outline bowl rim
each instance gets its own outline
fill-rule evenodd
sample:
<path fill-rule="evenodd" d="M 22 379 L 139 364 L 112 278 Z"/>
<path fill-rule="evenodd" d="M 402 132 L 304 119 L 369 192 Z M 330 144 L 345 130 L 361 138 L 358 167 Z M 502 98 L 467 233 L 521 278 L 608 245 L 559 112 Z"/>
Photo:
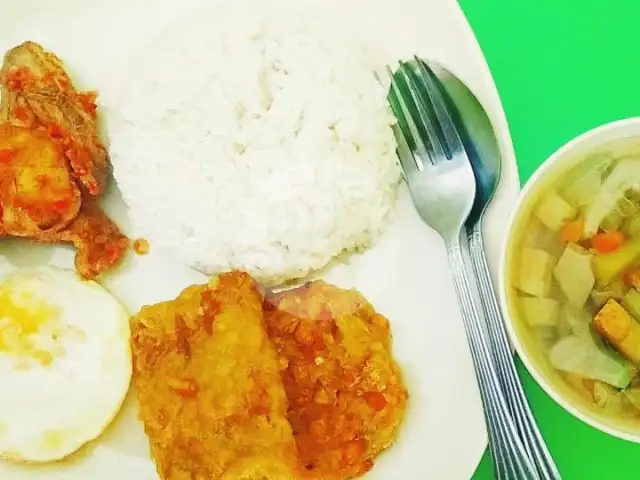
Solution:
<path fill-rule="evenodd" d="M 586 131 L 572 139 L 557 149 L 537 168 L 524 185 L 510 215 L 507 231 L 504 236 L 500 251 L 499 271 L 498 280 L 500 305 L 508 335 L 518 355 L 530 374 L 547 395 L 568 413 L 590 426 L 614 437 L 640 444 L 640 429 L 634 434 L 621 430 L 606 424 L 590 415 L 584 413 L 566 400 L 538 369 L 530 358 L 514 327 L 507 300 L 507 257 L 514 229 L 523 207 L 529 199 L 531 195 L 554 167 L 561 162 L 571 160 L 573 152 L 580 149 L 582 145 L 600 137 L 605 137 L 595 148 L 610 142 L 627 138 L 640 137 L 640 117 L 631 117 L 604 124 Z M 638 132 L 631 135 L 623 135 L 622 132 L 630 129 Z M 621 133 L 616 135 L 617 130 Z"/>

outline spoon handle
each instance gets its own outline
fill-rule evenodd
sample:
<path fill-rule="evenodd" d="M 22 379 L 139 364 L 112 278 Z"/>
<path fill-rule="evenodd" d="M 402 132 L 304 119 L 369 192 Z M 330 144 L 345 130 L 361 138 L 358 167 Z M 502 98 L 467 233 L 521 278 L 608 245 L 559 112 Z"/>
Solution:
<path fill-rule="evenodd" d="M 528 453 L 539 473 L 544 480 L 560 480 L 561 476 L 540 433 L 526 399 L 523 388 L 520 382 L 511 350 L 504 322 L 491 278 L 486 256 L 482 231 L 482 221 L 477 221 L 468 234 L 471 262 L 477 278 L 483 308 L 486 314 L 488 330 L 494 357 L 498 366 L 498 374 L 501 385 L 506 394 L 511 412 Z"/>
<path fill-rule="evenodd" d="M 495 472 L 497 480 L 542 480 L 533 464 L 530 456 L 525 449 L 507 402 L 505 391 L 501 388 L 495 364 L 491 354 L 491 347 L 483 321 L 484 313 L 477 303 L 477 287 L 467 267 L 468 250 L 463 249 L 459 239 L 447 243 L 447 252 L 454 285 L 458 299 L 482 399 L 489 438 L 490 447 L 493 455 Z"/>

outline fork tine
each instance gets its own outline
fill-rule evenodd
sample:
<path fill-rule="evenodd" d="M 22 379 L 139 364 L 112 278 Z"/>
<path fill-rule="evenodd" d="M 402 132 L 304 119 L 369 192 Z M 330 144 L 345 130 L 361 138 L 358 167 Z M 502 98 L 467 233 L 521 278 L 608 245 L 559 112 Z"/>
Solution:
<path fill-rule="evenodd" d="M 402 129 L 398 123 L 392 127 L 398 144 L 397 153 L 404 179 L 407 181 L 415 174 L 420 172 L 420 168 L 418 166 L 418 161 L 415 159 L 413 154 Z"/>
<path fill-rule="evenodd" d="M 419 130 L 415 122 L 414 116 L 400 88 L 390 67 L 386 66 L 387 72 L 390 78 L 391 88 L 398 106 L 402 112 L 396 112 L 396 116 L 400 119 L 400 113 L 405 120 L 410 132 L 404 132 L 402 126 L 399 124 L 397 130 L 402 133 L 402 138 L 408 148 L 410 138 L 415 146 L 417 151 L 418 159 L 413 153 L 411 156 L 415 165 L 415 169 L 420 170 L 424 169 L 423 159 L 430 158 L 429 151 L 423 140 Z M 390 101 L 392 109 L 396 109 L 394 102 Z M 406 167 L 403 164 L 403 169 Z"/>
<path fill-rule="evenodd" d="M 464 151 L 464 147 L 457 129 L 453 120 L 449 112 L 449 108 L 446 103 L 442 91 L 442 84 L 436 75 L 426 62 L 422 61 L 418 56 L 413 56 L 417 64 L 421 79 L 424 83 L 436 116 L 448 150 L 450 155 L 448 155 L 451 160 L 454 152 L 459 151 Z"/>
<path fill-rule="evenodd" d="M 421 161 L 415 158 L 400 122 L 401 120 L 400 112 L 396 112 L 396 117 L 398 117 L 398 121 L 392 128 L 398 145 L 397 154 L 400 164 L 403 176 L 407 181 L 413 175 L 421 170 Z M 392 93 L 396 98 L 396 102 L 399 103 L 398 97 L 400 93 L 398 87 L 393 79 L 392 73 L 388 66 L 387 67 L 391 81 L 391 86 L 392 90 L 389 94 L 389 101 L 393 110 L 393 101 L 391 97 Z"/>
<path fill-rule="evenodd" d="M 448 157 L 445 153 L 438 131 L 437 127 L 433 122 L 433 116 L 427 104 L 429 100 L 424 97 L 419 86 L 414 77 L 411 67 L 403 62 L 399 62 L 401 72 L 419 112 L 419 118 L 431 144 L 434 154 L 431 159 L 434 166 Z"/>

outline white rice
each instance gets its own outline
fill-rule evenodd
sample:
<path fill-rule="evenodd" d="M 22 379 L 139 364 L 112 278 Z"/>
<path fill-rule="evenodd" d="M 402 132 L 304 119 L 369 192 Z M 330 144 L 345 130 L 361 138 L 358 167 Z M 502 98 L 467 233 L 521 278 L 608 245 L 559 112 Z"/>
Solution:
<path fill-rule="evenodd" d="M 378 83 L 365 50 L 328 24 L 322 16 L 287 3 L 243 0 L 226 9 L 210 9 L 175 25 L 153 40 L 132 65 L 118 101 L 108 106 L 108 126 L 115 179 L 130 209 L 131 222 L 152 242 L 175 251 L 188 264 L 209 274 L 241 268 L 269 285 L 304 276 L 323 267 L 341 252 L 371 245 L 381 233 L 394 206 L 396 187 L 400 177 L 385 90 Z"/>

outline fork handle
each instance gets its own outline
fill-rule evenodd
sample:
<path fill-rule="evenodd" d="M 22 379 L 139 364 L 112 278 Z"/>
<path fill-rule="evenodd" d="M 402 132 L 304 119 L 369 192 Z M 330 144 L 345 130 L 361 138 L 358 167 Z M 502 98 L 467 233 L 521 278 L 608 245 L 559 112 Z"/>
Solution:
<path fill-rule="evenodd" d="M 471 260 L 478 282 L 483 307 L 487 317 L 490 342 L 498 367 L 498 375 L 502 388 L 506 391 L 510 410 L 514 418 L 520 435 L 523 439 L 525 448 L 532 459 L 542 479 L 547 480 L 559 480 L 561 476 L 550 454 L 537 426 L 526 399 L 522 385 L 519 379 L 507 335 L 504 322 L 491 278 L 485 251 L 482 230 L 482 222 L 476 222 L 469 234 L 469 244 Z"/>
<path fill-rule="evenodd" d="M 491 353 L 486 331 L 480 317 L 481 311 L 475 299 L 478 295 L 477 286 L 474 281 L 475 295 L 473 290 L 459 238 L 447 243 L 447 254 L 460 307 L 482 399 L 489 437 L 490 445 L 494 458 L 494 467 L 497 480 L 539 480 L 540 478 L 530 459 L 518 434 L 517 428 L 509 411 L 504 393 L 500 387 L 496 370 L 492 360 Z"/>

